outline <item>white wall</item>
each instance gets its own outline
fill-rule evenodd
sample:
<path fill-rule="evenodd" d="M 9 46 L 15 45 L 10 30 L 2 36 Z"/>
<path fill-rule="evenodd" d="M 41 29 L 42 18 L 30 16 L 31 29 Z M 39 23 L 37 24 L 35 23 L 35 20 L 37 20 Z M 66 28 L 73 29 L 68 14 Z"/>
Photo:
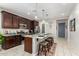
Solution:
<path fill-rule="evenodd" d="M 70 17 L 69 16 L 68 25 L 68 39 L 69 43 L 71 46 L 71 47 L 76 49 L 79 48 L 79 4 L 77 4 Z M 74 19 L 72 18 L 75 18 L 76 24 L 75 23 L 76 27 L 76 31 L 75 32 L 73 31 L 71 32 L 69 27 L 70 23 L 69 25 L 70 20 Z"/>
<path fill-rule="evenodd" d="M 56 31 L 57 31 L 56 26 L 56 20 L 53 20 L 52 23 L 51 31 L 52 35 L 56 37 L 57 36 Z"/>
<path fill-rule="evenodd" d="M 40 21 L 39 23 L 40 29 L 40 33 L 42 33 L 42 24 L 45 24 L 45 33 L 50 33 L 54 36 L 56 36 L 56 20 L 52 20 L 52 23 L 50 23 L 46 21 L 42 20 L 44 21 Z"/>
<path fill-rule="evenodd" d="M 46 33 L 50 32 L 46 30 L 48 30 L 48 23 L 47 22 L 43 20 L 44 21 L 40 21 L 39 23 L 40 29 L 40 33 L 42 33 L 42 24 L 45 24 L 45 33 Z"/>

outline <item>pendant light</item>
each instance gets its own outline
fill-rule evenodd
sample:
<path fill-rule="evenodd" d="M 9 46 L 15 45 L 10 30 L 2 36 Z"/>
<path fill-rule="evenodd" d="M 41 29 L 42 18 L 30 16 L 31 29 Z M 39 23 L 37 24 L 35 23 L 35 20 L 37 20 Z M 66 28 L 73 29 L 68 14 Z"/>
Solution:
<path fill-rule="evenodd" d="M 36 7 L 35 13 L 35 17 L 33 18 L 38 19 L 37 13 L 37 9 L 38 5 L 36 2 L 35 9 Z"/>
<path fill-rule="evenodd" d="M 42 9 L 42 17 L 44 21 L 44 15 L 45 11 L 46 10 Z"/>

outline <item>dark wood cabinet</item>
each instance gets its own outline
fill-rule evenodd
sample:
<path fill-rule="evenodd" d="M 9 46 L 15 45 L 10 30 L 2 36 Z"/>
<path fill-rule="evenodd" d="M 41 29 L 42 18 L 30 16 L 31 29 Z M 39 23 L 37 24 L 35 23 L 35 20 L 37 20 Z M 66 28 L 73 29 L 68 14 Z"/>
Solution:
<path fill-rule="evenodd" d="M 21 27 L 18 25 L 22 24 L 26 24 L 27 25 L 27 29 L 35 31 L 34 30 L 36 25 L 37 27 L 39 23 L 37 21 L 33 21 L 19 16 L 13 14 L 5 11 L 2 11 L 2 28 L 16 28 L 14 29 L 18 28 L 17 29 Z"/>
<path fill-rule="evenodd" d="M 39 23 L 36 21 L 31 21 L 30 26 L 31 29 L 29 30 L 33 30 L 31 31 L 36 32 L 34 30 L 36 26 L 39 26 Z"/>
<path fill-rule="evenodd" d="M 13 15 L 13 23 L 12 21 L 13 28 L 19 28 L 19 16 L 15 15 Z"/>
<path fill-rule="evenodd" d="M 2 11 L 2 28 L 19 28 L 19 25 L 18 16 L 4 11 Z"/>
<path fill-rule="evenodd" d="M 25 37 L 24 40 L 24 51 L 31 53 L 32 53 L 32 38 L 28 37 Z"/>
<path fill-rule="evenodd" d="M 27 29 L 31 29 L 30 28 L 31 23 L 30 25 L 31 21 L 31 20 L 24 18 L 20 18 L 20 20 L 19 24 L 26 24 L 27 25 Z"/>
<path fill-rule="evenodd" d="M 30 20 L 26 19 L 27 30 L 28 28 L 30 31 Z"/>
<path fill-rule="evenodd" d="M 20 24 L 25 24 L 25 19 L 22 17 L 20 17 Z"/>
<path fill-rule="evenodd" d="M 20 45 L 22 40 L 21 40 L 19 35 L 15 35 L 17 36 L 5 36 L 5 39 L 3 43 L 2 44 L 2 48 L 6 50 L 7 49 Z"/>
<path fill-rule="evenodd" d="M 12 14 L 11 14 L 7 12 L 2 11 L 2 27 L 5 28 L 12 28 Z"/>

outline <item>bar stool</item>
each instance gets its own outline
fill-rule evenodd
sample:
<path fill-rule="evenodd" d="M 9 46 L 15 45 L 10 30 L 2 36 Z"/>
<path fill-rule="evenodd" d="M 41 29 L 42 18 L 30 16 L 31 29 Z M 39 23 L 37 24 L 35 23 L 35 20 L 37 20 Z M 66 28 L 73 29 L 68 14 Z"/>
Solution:
<path fill-rule="evenodd" d="M 48 44 L 49 46 L 48 47 L 50 51 L 52 45 L 53 45 L 54 42 L 53 37 L 49 37 L 46 39 L 44 40 L 50 43 Z"/>
<path fill-rule="evenodd" d="M 46 56 L 48 51 L 48 43 L 50 42 L 44 41 L 40 43 L 39 46 L 38 55 L 42 53 Z"/>

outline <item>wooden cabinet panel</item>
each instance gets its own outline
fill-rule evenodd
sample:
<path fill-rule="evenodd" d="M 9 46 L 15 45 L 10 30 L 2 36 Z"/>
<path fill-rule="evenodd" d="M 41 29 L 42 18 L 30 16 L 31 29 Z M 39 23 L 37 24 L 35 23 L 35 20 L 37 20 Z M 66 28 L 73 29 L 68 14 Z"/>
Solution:
<path fill-rule="evenodd" d="M 4 49 L 8 49 L 15 46 L 15 38 L 10 36 L 6 37 L 5 36 L 5 40 L 3 44 L 2 45 L 3 50 Z"/>
<path fill-rule="evenodd" d="M 22 17 L 9 13 L 5 11 L 2 11 L 2 27 L 5 28 L 16 28 L 14 29 L 19 28 L 21 27 L 18 25 L 22 24 L 26 24 L 27 25 L 27 29 L 32 30 L 33 30 L 34 33 L 34 30 L 35 26 L 38 26 L 38 22 L 36 21 L 32 21 L 28 19 Z"/>
<path fill-rule="evenodd" d="M 19 28 L 19 25 L 18 16 L 15 15 L 4 11 L 2 11 L 2 27 L 5 28 Z"/>
<path fill-rule="evenodd" d="M 20 24 L 25 24 L 25 19 L 21 17 L 20 20 Z"/>
<path fill-rule="evenodd" d="M 28 37 L 25 37 L 24 42 L 24 51 L 31 53 L 32 53 L 32 38 Z"/>
<path fill-rule="evenodd" d="M 2 44 L 2 48 L 6 50 L 7 49 L 11 48 L 15 46 L 17 46 L 21 44 L 21 41 L 20 36 L 9 36 L 5 37 L 5 39 L 3 43 Z"/>
<path fill-rule="evenodd" d="M 26 19 L 27 30 L 28 29 L 30 29 L 30 20 Z"/>
<path fill-rule="evenodd" d="M 34 34 L 36 32 L 34 30 L 36 26 L 39 26 L 39 23 L 36 21 L 31 21 L 30 26 L 31 29 L 29 29 L 33 31 Z"/>
<path fill-rule="evenodd" d="M 2 23 L 2 27 L 5 28 L 12 28 L 12 14 L 11 14 L 7 12 L 2 11 L 2 20 L 3 18 Z"/>
<path fill-rule="evenodd" d="M 15 15 L 13 15 L 13 21 L 12 25 L 13 23 L 13 28 L 19 28 L 19 17 Z"/>
<path fill-rule="evenodd" d="M 31 21 L 27 19 L 23 18 L 20 19 L 20 24 L 26 24 L 27 25 L 27 29 L 30 29 L 30 23 Z"/>
<path fill-rule="evenodd" d="M 29 48 L 28 49 L 31 54 L 32 52 L 32 38 L 29 38 L 29 42 L 28 45 L 29 43 Z"/>
<path fill-rule="evenodd" d="M 29 44 L 28 46 L 28 41 L 25 37 L 24 42 L 24 51 L 28 52 L 29 50 L 28 51 Z"/>
<path fill-rule="evenodd" d="M 22 42 L 21 43 L 22 39 L 20 38 L 23 38 L 19 35 L 16 35 L 15 37 L 16 41 L 15 39 L 15 45 L 17 46 L 21 44 Z"/>
<path fill-rule="evenodd" d="M 40 24 L 36 21 L 34 21 L 34 26 L 38 26 Z"/>
<path fill-rule="evenodd" d="M 6 41 L 7 46 L 6 44 L 7 48 L 10 48 L 15 46 L 15 38 L 13 37 L 9 37 L 9 40 L 7 36 L 7 43 Z"/>

